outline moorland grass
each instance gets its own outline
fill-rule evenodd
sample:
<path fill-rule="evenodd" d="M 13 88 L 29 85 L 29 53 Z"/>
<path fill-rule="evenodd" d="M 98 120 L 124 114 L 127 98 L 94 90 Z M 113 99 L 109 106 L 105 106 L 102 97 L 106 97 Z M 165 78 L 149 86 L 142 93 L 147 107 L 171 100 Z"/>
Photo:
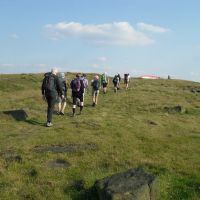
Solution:
<path fill-rule="evenodd" d="M 130 89 L 126 91 L 124 86 L 115 94 L 111 83 L 106 94 L 99 94 L 99 104 L 94 109 L 91 105 L 91 89 L 89 89 L 85 99 L 85 106 L 83 114 L 71 118 L 71 106 L 70 89 L 68 93 L 68 102 L 65 116 L 58 116 L 54 113 L 53 120 L 54 126 L 48 129 L 44 126 L 46 119 L 46 103 L 42 101 L 40 88 L 43 74 L 22 74 L 20 75 L 0 75 L 0 194 L 0 199 L 66 199 L 70 200 L 87 199 L 97 200 L 96 192 L 93 187 L 95 181 L 117 172 L 124 171 L 131 168 L 140 167 L 158 176 L 161 195 L 160 199 L 165 200 L 185 199 L 192 200 L 200 199 L 200 115 L 200 94 L 191 92 L 191 88 L 200 88 L 200 83 L 177 80 L 149 80 L 131 79 Z M 83 149 L 78 151 L 59 153 L 34 151 L 35 147 L 47 147 L 53 145 L 69 145 L 94 144 L 96 149 Z M 23 110 L 30 116 L 25 120 L 17 120 L 10 115 L 3 113 L 10 110 Z M 57 159 L 64 160 L 70 164 L 67 168 L 49 168 L 47 163 Z M 177 106 L 184 108 L 182 112 L 167 112 L 164 107 L 173 108 Z M 71 80 L 74 74 L 67 73 L 67 79 Z M 93 74 L 88 74 L 89 80 L 92 79 Z"/>

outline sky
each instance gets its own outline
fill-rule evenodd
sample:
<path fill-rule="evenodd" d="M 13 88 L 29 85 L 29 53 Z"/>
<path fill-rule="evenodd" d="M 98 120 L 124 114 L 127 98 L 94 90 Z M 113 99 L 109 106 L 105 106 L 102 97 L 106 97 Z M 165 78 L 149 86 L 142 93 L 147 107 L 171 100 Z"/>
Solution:
<path fill-rule="evenodd" d="M 200 72 L 199 68 L 200 62 L 200 0 L 0 0 L 0 74 L 17 73 L 37 73 L 49 71 L 54 67 L 64 72 L 89 72 L 100 73 L 107 72 L 109 75 L 129 73 L 133 77 L 149 74 L 150 75 L 156 75 L 165 78 L 169 75 L 173 78 L 196 81 L 200 81 Z"/>

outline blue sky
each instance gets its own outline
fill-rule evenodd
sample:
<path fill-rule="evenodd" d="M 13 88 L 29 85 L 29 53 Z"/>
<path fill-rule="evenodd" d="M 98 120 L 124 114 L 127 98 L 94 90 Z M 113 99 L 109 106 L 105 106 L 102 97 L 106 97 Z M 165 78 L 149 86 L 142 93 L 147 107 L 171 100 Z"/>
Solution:
<path fill-rule="evenodd" d="M 170 75 L 174 78 L 200 81 L 200 72 L 199 68 L 200 58 L 200 0 L 95 0 L 0 0 L 0 73 L 33 73 L 49 71 L 53 67 L 57 67 L 62 71 L 101 72 L 105 71 L 112 75 L 118 72 L 121 73 L 129 72 L 132 76 L 138 76 L 146 74 L 157 75 L 163 77 Z"/>

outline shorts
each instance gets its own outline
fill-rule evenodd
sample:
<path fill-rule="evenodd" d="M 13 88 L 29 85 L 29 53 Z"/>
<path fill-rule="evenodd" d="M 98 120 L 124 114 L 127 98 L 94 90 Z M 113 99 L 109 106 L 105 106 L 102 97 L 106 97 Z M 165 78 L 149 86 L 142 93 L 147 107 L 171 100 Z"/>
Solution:
<path fill-rule="evenodd" d="M 92 96 L 97 96 L 99 94 L 99 90 L 94 90 L 93 88 L 92 92 Z"/>
<path fill-rule="evenodd" d="M 77 103 L 77 99 L 79 99 L 81 103 L 82 101 L 83 103 L 83 93 L 72 93 L 73 105 L 76 105 Z"/>
<path fill-rule="evenodd" d="M 106 88 L 108 84 L 108 83 L 105 82 L 102 84 L 104 89 L 105 88 Z"/>
<path fill-rule="evenodd" d="M 62 99 L 59 95 L 58 99 L 58 103 L 65 103 L 67 100 L 67 98 L 65 97 Z"/>
<path fill-rule="evenodd" d="M 113 85 L 114 83 L 114 87 L 118 87 L 119 85 L 119 83 L 115 83 L 114 81 Z"/>

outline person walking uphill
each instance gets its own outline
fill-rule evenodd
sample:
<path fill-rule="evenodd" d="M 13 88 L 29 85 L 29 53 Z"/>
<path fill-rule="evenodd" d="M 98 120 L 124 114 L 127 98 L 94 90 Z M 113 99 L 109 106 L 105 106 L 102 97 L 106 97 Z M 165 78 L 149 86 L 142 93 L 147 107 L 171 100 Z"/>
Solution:
<path fill-rule="evenodd" d="M 130 77 L 129 73 L 125 73 L 127 74 L 124 74 L 124 82 L 126 89 L 127 90 L 129 86 L 130 78 Z"/>
<path fill-rule="evenodd" d="M 92 98 L 93 104 L 91 105 L 95 107 L 97 105 L 99 92 L 100 86 L 99 76 L 97 74 L 92 81 L 91 83 L 92 89 Z"/>
<path fill-rule="evenodd" d="M 101 84 L 103 87 L 103 93 L 105 94 L 107 90 L 107 86 L 109 82 L 109 80 L 106 72 L 104 72 L 101 76 Z"/>
<path fill-rule="evenodd" d="M 84 94 L 84 84 L 82 79 L 81 78 L 80 74 L 77 74 L 75 79 L 72 80 L 70 84 L 72 91 L 73 105 L 72 109 L 73 113 L 73 116 L 75 116 L 75 112 L 77 103 L 77 99 L 81 100 L 80 101 L 80 115 L 83 109 L 84 103 L 83 92 Z"/>
<path fill-rule="evenodd" d="M 44 99 L 46 100 L 48 105 L 47 110 L 47 121 L 46 126 L 49 127 L 53 125 L 52 122 L 52 116 L 55 104 L 57 100 L 58 96 L 58 94 L 61 94 L 61 97 L 64 98 L 64 97 L 61 84 L 60 83 L 56 74 L 57 74 L 58 70 L 57 69 L 53 69 L 52 68 L 51 73 L 47 73 L 43 76 L 45 76 L 43 80 L 42 87 L 41 87 L 43 98 Z"/>
<path fill-rule="evenodd" d="M 115 75 L 113 79 L 114 89 L 115 94 L 117 91 L 118 89 L 119 91 L 119 88 L 120 80 L 118 75 Z"/>
<path fill-rule="evenodd" d="M 65 78 L 65 72 L 64 74 L 63 72 L 59 74 L 59 80 L 62 87 L 62 91 L 63 91 L 64 98 L 61 98 L 61 95 L 63 94 L 59 94 L 58 101 L 58 110 L 57 114 L 60 115 L 64 115 L 64 111 L 66 106 L 67 96 L 67 84 Z"/>

